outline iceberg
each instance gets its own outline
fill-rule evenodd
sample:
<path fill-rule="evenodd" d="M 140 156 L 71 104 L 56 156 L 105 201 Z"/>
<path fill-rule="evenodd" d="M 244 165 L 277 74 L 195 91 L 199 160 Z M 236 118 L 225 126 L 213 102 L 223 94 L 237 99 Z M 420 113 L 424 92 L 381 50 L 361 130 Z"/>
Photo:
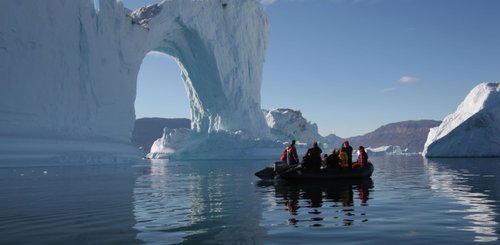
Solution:
<path fill-rule="evenodd" d="M 482 83 L 473 88 L 460 105 L 455 112 L 447 116 L 438 127 L 431 128 L 424 147 L 423 155 L 427 157 L 500 157 L 500 118 L 500 82 L 491 82 L 489 83 Z"/>
<path fill-rule="evenodd" d="M 134 104 L 135 100 L 137 77 L 142 61 L 148 52 L 155 51 L 169 55 L 178 63 L 190 103 L 192 136 L 201 139 L 220 132 L 240 132 L 252 139 L 269 137 L 269 129 L 260 108 L 260 94 L 264 56 L 267 42 L 268 20 L 260 3 L 254 0 L 228 0 L 192 1 L 176 0 L 164 1 L 132 11 L 125 8 L 120 0 L 99 1 L 99 8 L 94 7 L 94 1 L 83 0 L 79 1 L 54 0 L 48 1 L 32 1 L 2 0 L 0 4 L 0 89 L 0 146 L 9 145 L 0 149 L 0 155 L 7 155 L 10 151 L 22 156 L 31 152 L 51 155 L 60 153 L 58 147 L 64 144 L 64 154 L 77 151 L 94 152 L 94 147 L 84 147 L 99 142 L 117 146 L 120 150 L 113 152 L 118 153 L 129 147 L 135 118 Z M 64 141 L 77 142 L 65 145 Z M 111 152 L 113 147 L 104 147 Z"/>
<path fill-rule="evenodd" d="M 320 141 L 324 141 L 324 137 L 319 134 L 317 125 L 306 120 L 300 111 L 291 109 L 283 108 L 278 108 L 280 109 L 263 110 L 266 120 L 268 126 L 273 137 L 278 140 L 285 142 L 290 141 L 294 139 L 300 142 L 310 144 L 314 142 Z"/>
<path fill-rule="evenodd" d="M 145 158 L 188 158 L 192 159 L 205 158 L 253 158 L 265 156 L 271 156 L 276 157 L 294 138 L 297 142 L 297 148 L 306 149 L 310 146 L 312 142 L 324 142 L 325 140 L 318 132 L 317 125 L 306 120 L 300 111 L 291 109 L 279 108 L 281 109 L 262 110 L 263 115 L 265 116 L 270 136 L 266 138 L 254 138 L 242 131 L 224 132 L 212 133 L 208 138 L 193 136 L 193 131 L 189 129 L 173 129 L 165 128 L 162 137 L 156 140 L 153 144 L 150 151 Z M 323 143 L 324 148 L 329 146 Z"/>
<path fill-rule="evenodd" d="M 367 154 L 371 157 L 376 156 L 397 155 L 405 155 L 420 154 L 418 153 L 410 153 L 408 152 L 408 148 L 403 149 L 399 146 L 395 145 L 389 145 L 387 146 L 382 146 L 373 148 L 371 147 L 367 147 L 366 150 Z M 358 154 L 359 156 L 359 151 Z"/>
<path fill-rule="evenodd" d="M 197 159 L 261 159 L 274 158 L 278 157 L 285 146 L 282 142 L 269 138 L 254 138 L 250 137 L 242 131 L 233 131 L 235 132 L 223 131 L 215 132 L 202 136 L 189 129 L 173 129 L 165 128 L 162 137 L 156 140 L 151 147 L 150 151 L 146 156 L 147 159 Z"/>

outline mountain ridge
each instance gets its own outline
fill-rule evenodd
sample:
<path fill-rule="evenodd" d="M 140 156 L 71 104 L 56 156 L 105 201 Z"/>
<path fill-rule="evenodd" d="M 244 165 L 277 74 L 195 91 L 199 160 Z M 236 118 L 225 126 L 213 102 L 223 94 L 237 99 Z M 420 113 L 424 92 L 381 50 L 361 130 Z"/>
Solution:
<path fill-rule="evenodd" d="M 439 125 L 442 121 L 428 120 L 406 120 L 408 121 L 403 121 L 391 123 L 381 126 L 373 131 L 363 135 L 346 138 L 342 138 L 332 134 L 325 136 L 326 141 L 335 147 L 340 147 L 342 143 L 345 139 L 349 140 L 351 146 L 357 146 L 361 145 L 373 148 L 390 145 L 399 146 L 403 149 L 407 149 L 407 152 L 422 152 L 428 134 L 430 129 Z"/>
<path fill-rule="evenodd" d="M 134 128 L 131 141 L 137 147 L 149 152 L 150 148 L 154 141 L 162 136 L 163 130 L 165 127 L 173 129 L 180 128 L 190 128 L 191 124 L 191 120 L 184 118 L 169 118 L 149 117 L 144 118 L 139 118 L 135 120 Z"/>

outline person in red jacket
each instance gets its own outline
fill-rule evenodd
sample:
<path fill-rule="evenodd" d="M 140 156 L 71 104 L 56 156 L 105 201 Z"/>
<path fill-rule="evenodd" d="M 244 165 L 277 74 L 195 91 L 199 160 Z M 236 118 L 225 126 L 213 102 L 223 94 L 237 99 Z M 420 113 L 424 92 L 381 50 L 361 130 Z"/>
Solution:
<path fill-rule="evenodd" d="M 359 149 L 359 154 L 358 161 L 352 164 L 352 168 L 364 167 L 368 161 L 368 156 L 366 152 L 365 153 L 365 148 L 362 146 L 360 146 Z"/>
<path fill-rule="evenodd" d="M 321 155 L 322 151 L 320 147 L 319 149 L 317 142 L 313 142 L 313 147 L 308 149 L 304 157 L 304 165 L 306 168 L 313 169 L 320 169 L 322 160 Z"/>
<path fill-rule="evenodd" d="M 285 148 L 280 158 L 280 161 L 286 161 L 289 166 L 298 164 L 299 162 L 299 160 L 297 152 L 295 145 L 296 141 L 294 140 L 292 140 L 291 144 Z"/>

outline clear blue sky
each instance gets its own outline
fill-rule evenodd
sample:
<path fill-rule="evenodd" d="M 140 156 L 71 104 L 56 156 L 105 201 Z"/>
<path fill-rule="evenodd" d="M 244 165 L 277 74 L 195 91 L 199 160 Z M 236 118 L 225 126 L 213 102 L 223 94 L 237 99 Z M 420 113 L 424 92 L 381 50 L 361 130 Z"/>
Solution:
<path fill-rule="evenodd" d="M 322 135 L 334 133 L 342 137 L 348 137 L 368 133 L 383 125 L 397 121 L 427 119 L 441 120 L 447 115 L 452 113 L 473 87 L 481 82 L 500 81 L 500 1 L 496 0 L 272 0 L 267 0 L 266 10 L 271 24 L 261 93 L 263 108 L 290 108 L 300 110 L 306 119 L 317 124 Z M 136 103 L 136 117 L 189 117 L 189 105 L 179 69 L 172 59 L 164 56 L 148 55 L 144 60 L 138 79 L 138 93 Z M 134 9 L 145 4 L 160 1 L 124 0 L 125 6 Z"/>

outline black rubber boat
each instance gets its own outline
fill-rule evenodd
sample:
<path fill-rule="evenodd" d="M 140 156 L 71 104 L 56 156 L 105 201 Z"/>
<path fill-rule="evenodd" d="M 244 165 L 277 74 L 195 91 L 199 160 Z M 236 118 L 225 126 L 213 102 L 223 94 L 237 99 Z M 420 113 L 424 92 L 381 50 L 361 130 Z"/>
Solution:
<path fill-rule="evenodd" d="M 349 179 L 366 178 L 370 178 L 374 170 L 373 164 L 369 162 L 362 168 L 356 168 L 352 169 L 348 168 L 323 169 L 315 170 L 303 168 L 301 165 L 293 166 L 289 167 L 285 162 L 280 161 L 275 163 L 274 167 L 267 167 L 255 173 L 256 176 L 260 178 L 265 180 L 282 179 L 291 181 L 310 180 L 326 180 Z"/>

